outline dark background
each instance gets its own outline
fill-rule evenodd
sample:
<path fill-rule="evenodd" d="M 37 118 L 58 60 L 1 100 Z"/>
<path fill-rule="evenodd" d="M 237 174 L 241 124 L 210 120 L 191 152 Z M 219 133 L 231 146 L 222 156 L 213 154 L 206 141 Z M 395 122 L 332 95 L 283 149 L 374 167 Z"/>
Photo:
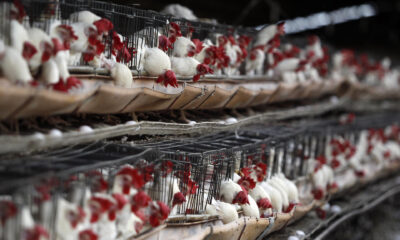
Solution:
<path fill-rule="evenodd" d="M 372 17 L 321 28 L 316 30 L 295 34 L 288 37 L 302 37 L 312 33 L 319 35 L 325 42 L 338 48 L 353 48 L 360 52 L 368 51 L 371 54 L 380 56 L 387 55 L 396 59 L 400 52 L 400 0 L 391 1 L 387 0 L 379 1 L 353 0 L 342 0 L 330 1 L 316 0 L 312 1 L 266 0 L 253 0 L 247 1 L 233 0 L 203 0 L 199 1 L 189 0 L 158 1 L 152 0 L 114 0 L 113 2 L 128 4 L 134 4 L 143 9 L 149 9 L 158 11 L 162 10 L 164 6 L 170 3 L 179 3 L 190 8 L 198 18 L 213 18 L 218 20 L 218 22 L 232 25 L 255 26 L 268 23 L 272 23 L 282 20 L 305 16 L 322 11 L 332 11 L 340 8 L 367 3 L 373 4 L 378 11 L 377 16 Z"/>

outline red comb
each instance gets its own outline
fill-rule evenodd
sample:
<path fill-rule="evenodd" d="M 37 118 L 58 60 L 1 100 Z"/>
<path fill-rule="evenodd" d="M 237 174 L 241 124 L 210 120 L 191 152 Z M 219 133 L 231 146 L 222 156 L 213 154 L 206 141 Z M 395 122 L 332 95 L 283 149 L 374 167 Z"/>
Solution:
<path fill-rule="evenodd" d="M 29 42 L 24 42 L 22 56 L 25 58 L 23 59 L 30 60 L 37 52 L 37 50 L 35 46 Z"/>
<path fill-rule="evenodd" d="M 1 200 L 0 203 L 0 220 L 2 225 L 6 224 L 5 223 L 9 218 L 14 217 L 17 213 L 17 209 L 16 205 L 12 202 L 8 200 Z"/>
<path fill-rule="evenodd" d="M 256 182 L 249 176 L 243 176 L 243 178 L 242 176 L 238 182 L 238 184 L 245 188 L 248 192 L 251 188 L 252 189 L 256 186 Z"/>
<path fill-rule="evenodd" d="M 178 192 L 176 193 L 175 193 L 173 197 L 173 201 L 172 206 L 174 206 L 178 204 L 183 204 L 181 203 L 186 202 L 186 199 L 184 195 L 182 194 L 184 193 Z"/>
<path fill-rule="evenodd" d="M 168 216 L 170 212 L 170 210 L 168 206 L 164 203 L 160 201 L 157 201 L 158 207 L 159 205 L 159 210 L 161 214 L 162 218 L 162 220 L 165 220 Z"/>
<path fill-rule="evenodd" d="M 123 194 L 114 193 L 113 195 L 112 193 L 112 197 L 116 200 L 118 209 L 121 210 L 128 202 L 128 201 Z"/>
<path fill-rule="evenodd" d="M 241 204 L 249 204 L 248 195 L 247 197 L 247 192 L 245 191 L 240 191 L 240 193 L 239 191 L 233 200 L 232 199 L 232 204 L 238 203 Z"/>
<path fill-rule="evenodd" d="M 134 195 L 131 199 L 131 208 L 132 212 L 136 212 L 137 211 L 141 208 L 147 207 L 152 200 L 150 196 L 148 196 L 144 191 L 140 191 Z"/>
<path fill-rule="evenodd" d="M 101 34 L 109 31 L 113 29 L 113 24 L 107 19 L 103 18 L 99 20 L 98 20 L 93 23 L 93 25 L 95 25 L 99 34 Z"/>
<path fill-rule="evenodd" d="M 11 10 L 11 16 L 18 20 L 20 22 L 22 22 L 23 18 L 26 16 L 26 12 L 25 12 L 23 4 L 18 0 L 14 0 L 13 3 L 13 4 L 17 10 L 17 12 Z"/>
<path fill-rule="evenodd" d="M 203 42 L 198 39 L 192 39 L 192 42 L 195 44 L 196 48 L 195 52 L 198 53 L 200 53 L 204 47 L 203 44 Z"/>
<path fill-rule="evenodd" d="M 285 22 L 282 22 L 278 24 L 277 27 L 278 34 L 281 35 L 285 34 L 285 29 L 284 25 L 285 27 Z"/>
<path fill-rule="evenodd" d="M 112 44 L 112 48 L 118 51 L 122 49 L 124 46 L 124 44 L 117 32 L 113 31 L 113 35 L 112 36 L 113 40 Z"/>
<path fill-rule="evenodd" d="M 258 207 L 262 209 L 265 209 L 272 208 L 272 206 L 270 200 L 267 198 L 262 198 L 258 200 L 257 203 Z"/>
<path fill-rule="evenodd" d="M 173 42 L 175 42 L 175 37 L 173 40 L 170 38 L 165 37 L 167 36 L 162 35 L 160 36 L 159 37 L 159 44 L 158 48 L 159 48 L 165 52 L 166 51 L 169 49 L 173 49 Z"/>
<path fill-rule="evenodd" d="M 24 234 L 25 240 L 39 240 L 43 237 L 48 239 L 49 237 L 49 235 L 46 229 L 43 227 L 39 225 L 35 225 L 33 228 L 26 230 L 25 230 Z"/>
<path fill-rule="evenodd" d="M 317 189 L 312 190 L 312 193 L 313 195 L 316 200 L 321 200 L 323 198 L 324 192 L 321 188 L 317 188 Z"/>
<path fill-rule="evenodd" d="M 86 230 L 84 230 L 79 233 L 79 240 L 97 240 L 98 238 L 97 234 L 92 231 L 94 230 L 88 229 Z"/>
<path fill-rule="evenodd" d="M 174 22 L 171 22 L 170 25 L 172 28 L 171 30 L 170 28 L 170 33 L 174 35 L 175 35 L 175 37 L 183 36 L 182 35 L 181 30 L 178 24 Z"/>

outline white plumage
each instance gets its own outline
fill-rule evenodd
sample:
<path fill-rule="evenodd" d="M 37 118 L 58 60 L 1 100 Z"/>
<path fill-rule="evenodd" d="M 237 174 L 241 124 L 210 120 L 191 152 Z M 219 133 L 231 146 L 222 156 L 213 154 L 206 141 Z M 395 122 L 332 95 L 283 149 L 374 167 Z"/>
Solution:
<path fill-rule="evenodd" d="M 399 160 L 400 158 L 400 147 L 398 143 L 394 141 L 388 141 L 385 145 L 386 149 L 389 150 L 390 154 L 390 158 L 393 160 Z"/>
<path fill-rule="evenodd" d="M 201 63 L 203 63 L 205 58 L 206 58 L 206 56 L 207 48 L 208 48 L 213 45 L 211 41 L 212 40 L 206 39 L 203 42 L 203 49 L 198 53 L 194 55 L 194 58 L 200 62 Z"/>
<path fill-rule="evenodd" d="M 278 181 L 281 181 L 282 185 L 285 185 L 285 188 L 288 194 L 289 202 L 294 203 L 299 203 L 299 195 L 297 187 L 293 182 L 286 178 L 284 174 L 282 173 L 276 175 L 276 177 Z"/>
<path fill-rule="evenodd" d="M 144 59 L 143 67 L 146 72 L 151 76 L 157 76 L 165 73 L 165 71 L 170 70 L 171 70 L 171 64 L 170 59 L 166 53 L 161 50 L 157 48 L 147 48 L 145 52 L 143 61 Z"/>
<path fill-rule="evenodd" d="M 138 234 L 138 232 L 136 232 L 135 226 L 138 224 L 143 224 L 142 220 L 133 213 L 131 211 L 131 204 L 126 204 L 117 216 L 117 218 L 116 222 L 118 234 L 119 234 L 123 237 L 126 237 Z"/>
<path fill-rule="evenodd" d="M 28 28 L 29 42 L 36 48 L 37 52 L 29 61 L 29 66 L 31 70 L 31 71 L 36 72 L 41 65 L 42 63 L 42 56 L 44 49 L 45 44 L 47 44 L 52 47 L 52 43 L 49 35 L 42 30 L 38 28 L 30 28 L 29 30 Z"/>
<path fill-rule="evenodd" d="M 333 170 L 330 166 L 326 165 L 323 165 L 321 169 L 319 170 L 323 173 L 324 179 L 325 187 L 328 185 L 330 185 L 334 183 L 334 174 Z"/>
<path fill-rule="evenodd" d="M 282 212 L 283 206 L 282 197 L 279 191 L 275 188 L 271 186 L 269 182 L 261 182 L 261 186 L 270 197 L 271 201 L 271 204 L 275 212 Z"/>
<path fill-rule="evenodd" d="M 235 183 L 230 179 L 226 181 L 224 181 L 222 182 L 220 188 L 220 194 L 222 201 L 229 203 L 233 203 L 232 202 L 238 192 L 242 191 L 242 189 L 239 184 Z"/>
<path fill-rule="evenodd" d="M 93 58 L 93 60 L 89 61 L 88 64 L 93 67 L 97 68 L 101 68 L 102 66 L 102 58 L 104 58 L 104 54 L 102 53 L 101 52 L 100 56 L 95 55 Z M 114 60 L 114 56 L 110 56 L 113 58 Z"/>
<path fill-rule="evenodd" d="M 56 221 L 55 224 L 55 233 L 57 237 L 57 239 L 62 240 L 72 240 L 77 239 L 79 230 L 78 226 L 74 228 L 71 224 L 70 219 L 71 213 L 73 212 L 77 212 L 77 205 L 74 204 L 69 202 L 62 198 L 59 198 L 57 201 Z"/>
<path fill-rule="evenodd" d="M 32 215 L 31 215 L 29 207 L 25 206 L 23 207 L 22 208 L 20 213 L 21 215 L 21 227 L 24 229 L 28 229 L 33 228 L 35 224 Z"/>
<path fill-rule="evenodd" d="M 248 196 L 249 204 L 245 204 L 241 205 L 243 210 L 244 215 L 247 216 L 259 218 L 260 217 L 260 213 L 256 202 L 251 196 Z"/>
<path fill-rule="evenodd" d="M 130 88 L 132 85 L 133 79 L 131 70 L 124 64 L 120 63 L 115 63 L 115 65 L 111 68 L 110 73 L 111 71 L 111 77 L 113 78 L 115 85 L 121 87 Z"/>
<path fill-rule="evenodd" d="M 313 52 L 314 54 L 310 61 L 313 61 L 322 58 L 324 54 L 321 46 L 321 42 L 319 38 L 315 36 L 312 37 L 315 37 L 315 42 L 310 45 L 309 44 L 306 48 L 306 52 Z"/>
<path fill-rule="evenodd" d="M 185 37 L 177 37 L 175 42 L 173 46 L 174 46 L 173 50 L 172 55 L 176 57 L 187 57 L 189 53 L 189 51 L 194 51 L 196 47 L 194 43 L 189 39 Z"/>
<path fill-rule="evenodd" d="M 114 221 L 110 221 L 108 218 L 107 214 L 103 214 L 100 218 L 99 221 L 93 224 L 92 224 L 94 232 L 98 235 L 98 240 L 105 240 L 116 239 L 117 235 L 117 229 L 116 222 Z"/>
<path fill-rule="evenodd" d="M 274 24 L 275 25 L 270 25 L 264 28 L 257 34 L 256 41 L 254 45 L 255 46 L 262 45 L 266 45 L 278 32 L 278 26 Z"/>
<path fill-rule="evenodd" d="M 136 66 L 138 71 L 142 71 L 143 69 L 144 61 L 144 57 L 146 49 L 148 48 L 145 42 L 144 38 L 139 37 L 137 38 L 136 53 L 135 55 L 136 59 Z"/>
<path fill-rule="evenodd" d="M 55 55 L 54 60 L 58 68 L 59 74 L 63 81 L 67 81 L 66 80 L 70 75 L 68 69 L 68 67 L 69 51 L 60 51 Z"/>
<path fill-rule="evenodd" d="M 29 39 L 28 33 L 27 31 L 22 24 L 21 24 L 16 20 L 11 20 L 10 23 L 10 40 L 11 46 L 17 50 L 20 54 L 22 54 L 24 42 L 28 41 Z"/>
<path fill-rule="evenodd" d="M 0 67 L 1 65 L 2 72 L 6 79 L 10 80 L 12 82 L 17 83 L 15 82 L 26 83 L 33 81 L 31 80 L 33 79 L 29 70 L 28 64 L 22 56 L 20 52 L 17 50 L 11 47 L 5 47 L 5 50 L 2 55 L 0 54 Z"/>
<path fill-rule="evenodd" d="M 349 159 L 349 162 L 350 166 L 356 170 L 361 170 L 362 166 L 361 167 L 361 162 L 366 155 L 367 154 L 368 144 L 368 132 L 366 131 L 362 131 L 360 134 L 359 140 L 356 147 L 356 151 L 354 155 Z"/>
<path fill-rule="evenodd" d="M 386 72 L 384 77 L 383 78 L 383 85 L 388 89 L 394 89 L 399 88 L 399 85 L 400 73 L 397 69 L 393 69 L 393 70 Z"/>
<path fill-rule="evenodd" d="M 229 58 L 230 59 L 228 67 L 224 69 L 225 73 L 228 75 L 233 75 L 237 74 L 240 63 L 237 62 L 238 56 L 241 52 L 241 50 L 238 45 L 232 45 L 229 41 L 225 46 L 225 50 L 226 54 Z"/>
<path fill-rule="evenodd" d="M 262 75 L 263 73 L 263 66 L 265 58 L 265 52 L 259 49 L 255 49 L 257 50 L 253 50 L 254 52 L 255 58 L 253 61 L 249 56 L 246 60 L 246 65 L 245 70 L 246 68 L 246 74 L 253 75 Z"/>
<path fill-rule="evenodd" d="M 200 63 L 195 59 L 192 57 L 171 57 L 171 63 L 172 71 L 181 76 L 194 76 L 197 72 L 197 67 Z"/>
<path fill-rule="evenodd" d="M 179 4 L 170 4 L 166 6 L 165 7 L 161 12 L 162 13 L 173 15 L 173 16 L 183 18 L 189 20 L 197 20 L 197 18 L 194 14 L 193 11 L 186 7 Z"/>
<path fill-rule="evenodd" d="M 44 63 L 43 62 L 40 78 L 40 80 L 46 84 L 55 84 L 59 81 L 60 75 L 56 61 L 53 59 L 49 59 L 49 60 Z"/>
<path fill-rule="evenodd" d="M 108 215 L 106 211 L 105 213 L 101 214 L 99 220 L 91 225 L 93 230 L 98 236 L 98 240 L 104 240 L 115 239 L 117 236 L 117 230 L 116 221 L 114 220 L 110 220 Z M 110 195 L 99 193 L 95 193 L 94 196 L 101 198 L 106 199 L 114 203 L 115 205 L 115 200 Z"/>
<path fill-rule="evenodd" d="M 207 205 L 206 209 L 206 213 L 212 215 L 218 215 L 220 216 L 223 223 L 226 224 L 234 221 L 238 219 L 238 214 L 234 205 L 220 201 L 212 199 L 212 203 Z"/>
<path fill-rule="evenodd" d="M 300 59 L 296 58 L 287 58 L 279 62 L 275 68 L 275 69 L 277 73 L 281 73 L 289 71 L 294 71 L 298 68 L 300 61 Z"/>
<path fill-rule="evenodd" d="M 262 184 L 257 184 L 253 190 L 252 188 L 249 192 L 249 194 L 256 202 L 260 200 L 265 198 L 269 200 L 271 203 L 271 199 L 269 195 L 263 188 L 261 185 Z"/>
<path fill-rule="evenodd" d="M 179 182 L 177 181 L 179 181 L 176 177 L 168 176 L 165 179 L 165 186 L 166 186 L 164 190 L 167 194 L 168 198 L 168 202 L 169 206 L 171 206 L 173 205 L 174 197 L 176 193 L 180 192 L 179 185 L 178 187 Z M 177 214 L 178 206 L 179 205 L 174 205 L 170 211 L 170 216 L 175 215 Z M 182 205 L 186 204 L 184 203 L 180 204 Z M 187 202 L 186 196 L 185 199 Z"/>
<path fill-rule="evenodd" d="M 289 205 L 289 200 L 288 195 L 286 191 L 282 185 L 281 187 L 281 183 L 275 179 L 271 178 L 271 179 L 267 181 L 270 183 L 272 187 L 276 189 L 280 193 L 282 201 L 282 205 L 283 209 L 287 209 Z"/>
<path fill-rule="evenodd" d="M 100 20 L 101 18 L 95 14 L 89 11 L 85 11 L 76 12 L 70 15 L 70 19 L 71 21 L 75 21 L 89 24 L 93 24 L 96 21 Z"/>
<path fill-rule="evenodd" d="M 129 177 L 124 174 L 117 174 L 114 179 L 112 187 L 112 193 L 120 194 L 124 194 L 123 191 L 123 186 L 126 181 L 133 181 L 130 179 L 130 175 Z M 130 187 L 129 190 L 129 196 L 131 196 L 135 195 L 138 191 L 138 190 L 132 187 Z M 121 169 L 125 168 L 129 168 L 133 169 L 134 168 L 130 165 L 126 164 L 122 166 L 121 165 Z M 124 179 L 126 178 L 127 176 L 129 180 Z"/>
<path fill-rule="evenodd" d="M 96 27 L 92 24 L 82 22 L 72 23 L 71 26 L 75 34 L 78 38 L 78 39 L 72 42 L 70 46 L 70 57 L 68 63 L 68 65 L 78 65 L 81 57 L 81 53 L 87 50 L 88 46 L 89 46 L 88 37 L 91 31 L 96 31 Z"/>

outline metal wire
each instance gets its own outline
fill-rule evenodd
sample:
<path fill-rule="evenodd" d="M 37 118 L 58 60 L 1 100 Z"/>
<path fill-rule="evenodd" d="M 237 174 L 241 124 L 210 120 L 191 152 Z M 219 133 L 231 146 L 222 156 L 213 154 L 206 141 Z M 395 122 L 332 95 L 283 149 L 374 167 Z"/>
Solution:
<path fill-rule="evenodd" d="M 87 10 L 103 18 L 107 18 L 113 23 L 115 31 L 123 36 L 123 40 L 126 44 L 128 52 L 134 57 L 128 62 L 124 62 L 133 70 L 142 71 L 141 61 L 144 53 L 141 49 L 145 47 L 157 47 L 159 35 L 168 35 L 169 27 L 169 23 L 174 22 L 180 25 L 183 35 L 186 36 L 191 32 L 192 38 L 197 38 L 201 40 L 208 38 L 212 39 L 219 34 L 229 35 L 237 35 L 244 34 L 253 37 L 256 31 L 252 28 L 239 27 L 235 28 L 231 26 L 221 24 L 217 25 L 203 22 L 196 22 L 171 16 L 148 10 L 143 10 L 127 5 L 121 5 L 107 2 L 88 0 L 80 0 L 76 1 L 68 0 L 21 0 L 28 16 L 24 18 L 25 24 L 42 29 L 48 33 L 51 23 L 58 20 L 65 24 L 70 24 L 77 21 L 77 12 Z M 9 38 L 10 12 L 12 1 L 7 4 L 0 4 L 0 37 L 9 45 Z M 105 46 L 104 56 L 109 58 L 111 57 L 112 41 L 112 34 L 110 33 L 102 39 Z M 79 65 L 86 65 L 82 61 Z M 167 54 L 171 54 L 170 50 Z"/>
<path fill-rule="evenodd" d="M 24 157 L 14 157 L 6 158 L 0 161 L 0 194 L 22 198 L 21 204 L 34 204 L 34 200 L 38 194 L 35 188 L 44 184 L 55 185 L 52 194 L 65 196 L 71 193 L 72 186 L 79 186 L 93 188 L 93 172 L 101 172 L 111 187 L 115 174 L 123 164 L 129 164 L 139 169 L 143 169 L 147 166 L 154 166 L 153 183 L 145 186 L 145 189 L 154 200 L 160 200 L 172 205 L 172 182 L 166 176 L 176 179 L 180 190 L 186 194 L 186 203 L 176 207 L 176 213 L 181 214 L 203 213 L 207 203 L 211 202 L 212 198 L 218 198 L 221 180 L 232 178 L 233 173 L 241 168 L 262 162 L 268 165 L 267 178 L 278 172 L 284 173 L 289 179 L 295 179 L 307 175 L 309 170 L 307 159 L 317 157 L 325 152 L 325 142 L 329 141 L 330 136 L 340 135 L 351 141 L 355 142 L 359 131 L 371 128 L 381 128 L 399 122 L 400 113 L 393 112 L 385 114 L 371 114 L 364 116 L 357 116 L 353 123 L 345 125 L 340 124 L 337 116 L 333 117 L 303 121 L 282 122 L 278 124 L 245 126 L 235 132 L 231 131 L 191 138 L 186 138 L 135 145 L 131 145 L 106 142 L 97 142 L 85 146 L 79 145 Z M 168 174 L 162 165 L 169 161 L 173 163 L 172 171 Z M 189 179 L 197 184 L 198 189 L 192 194 L 190 193 Z M 170 189 L 167 193 L 164 189 Z"/>

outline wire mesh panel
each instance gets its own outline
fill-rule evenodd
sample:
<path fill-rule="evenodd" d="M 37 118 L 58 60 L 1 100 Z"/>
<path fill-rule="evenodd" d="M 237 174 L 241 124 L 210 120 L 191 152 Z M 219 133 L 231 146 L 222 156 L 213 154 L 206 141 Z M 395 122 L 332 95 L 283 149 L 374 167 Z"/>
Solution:
<path fill-rule="evenodd" d="M 200 147 L 197 153 L 180 151 L 172 152 L 163 152 L 163 158 L 164 163 L 171 163 L 172 169 L 169 175 L 165 176 L 161 181 L 165 188 L 155 188 L 150 190 L 151 194 L 159 199 L 169 203 L 172 208 L 176 208 L 173 214 L 185 214 L 204 213 L 207 203 L 211 203 L 212 198 L 217 198 L 221 181 L 232 175 L 233 161 L 232 155 L 227 151 L 206 151 L 202 152 Z M 175 191 L 180 191 L 185 197 L 185 201 L 181 204 L 174 206 L 173 202 Z M 177 190 L 173 188 L 178 187 Z"/>
<path fill-rule="evenodd" d="M 39 28 L 49 33 L 51 25 L 57 20 L 64 24 L 69 24 L 78 21 L 78 13 L 81 11 L 89 11 L 102 18 L 106 18 L 112 22 L 114 27 L 113 31 L 121 35 L 114 35 L 112 31 L 101 38 L 105 46 L 104 57 L 109 58 L 113 55 L 116 60 L 126 64 L 132 69 L 141 71 L 143 67 L 144 48 L 158 47 L 159 36 L 162 35 L 168 36 L 170 23 L 173 22 L 179 25 L 184 36 L 203 40 L 208 38 L 217 43 L 217 37 L 221 35 L 230 35 L 234 36 L 243 35 L 254 35 L 255 30 L 250 28 L 236 28 L 226 25 L 191 21 L 163 14 L 153 11 L 138 9 L 128 5 L 121 5 L 99 1 L 87 0 L 80 0 L 76 1 L 66 0 L 57 1 L 39 0 L 21 0 L 22 3 L 28 17 L 23 18 L 26 26 Z M 1 16 L 2 20 L 0 24 L 0 33 L 5 42 L 9 44 L 9 23 L 11 19 L 10 13 L 10 9 L 12 5 L 11 0 L 9 3 L 0 5 Z M 120 39 L 124 43 L 126 48 L 116 50 L 114 46 L 116 39 Z M 77 60 L 76 64 L 89 64 L 86 62 Z M 171 55 L 172 51 L 170 49 L 167 53 Z"/>
<path fill-rule="evenodd" d="M 154 200 L 164 201 L 171 209 L 171 215 L 188 214 L 202 214 L 213 198 L 218 199 L 221 181 L 230 178 L 243 167 L 252 167 L 261 162 L 267 164 L 267 179 L 277 173 L 284 173 L 287 178 L 295 180 L 314 172 L 315 159 L 321 156 L 331 155 L 327 148 L 334 138 L 351 147 L 358 143 L 360 131 L 369 130 L 378 134 L 391 130 L 389 126 L 398 123 L 398 116 L 394 113 L 384 116 L 379 115 L 361 116 L 352 124 L 347 126 L 340 123 L 336 117 L 305 122 L 291 122 L 268 126 L 243 126 L 240 130 L 223 132 L 204 136 L 148 143 L 134 146 L 104 142 L 97 142 L 82 146 L 69 146 L 65 148 L 13 159 L 1 159 L 0 165 L 0 208 L 6 199 L 19 209 L 27 207 L 35 220 L 49 230 L 51 237 L 54 231 L 55 214 L 45 215 L 42 214 L 44 208 L 52 208 L 55 213 L 61 198 L 82 207 L 87 200 L 87 193 L 114 193 L 118 175 L 123 167 L 128 167 L 136 170 L 147 179 L 143 187 L 136 190 L 145 192 Z M 12 231 L 18 234 L 22 231 L 20 224 L 15 224 Z M 388 135 L 390 139 L 399 139 L 394 136 Z"/>

